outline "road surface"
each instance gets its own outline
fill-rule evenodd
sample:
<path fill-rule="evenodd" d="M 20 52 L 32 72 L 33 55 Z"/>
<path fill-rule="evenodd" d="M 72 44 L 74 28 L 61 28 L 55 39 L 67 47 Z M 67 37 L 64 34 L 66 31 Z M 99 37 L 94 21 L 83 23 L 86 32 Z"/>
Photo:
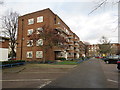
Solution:
<path fill-rule="evenodd" d="M 44 88 L 110 88 L 109 85 L 110 80 L 112 81 L 111 79 L 109 79 L 106 77 L 105 70 L 102 69 L 106 68 L 102 65 L 101 64 L 101 60 L 94 59 L 90 59 L 90 60 L 84 62 L 80 64 L 79 65 L 78 67 L 71 72 L 62 77 L 58 79 L 43 87 Z M 115 83 L 115 87 L 113 86 L 112 88 L 118 88 L 118 80 L 114 82 L 114 81 L 113 79 L 114 85 Z M 117 74 L 116 76 L 118 77 Z M 103 61 L 102 62 L 103 64 Z"/>

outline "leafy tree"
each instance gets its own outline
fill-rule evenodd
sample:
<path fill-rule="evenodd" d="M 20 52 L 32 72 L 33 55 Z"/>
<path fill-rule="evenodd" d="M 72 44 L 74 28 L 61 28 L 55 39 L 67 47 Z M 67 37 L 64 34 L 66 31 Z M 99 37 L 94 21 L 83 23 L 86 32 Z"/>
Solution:
<path fill-rule="evenodd" d="M 17 12 L 11 11 L 9 13 L 8 11 L 6 15 L 2 17 L 2 30 L 3 28 L 2 32 L 4 35 L 10 38 L 10 42 L 9 46 L 11 50 L 11 57 L 14 58 L 12 57 L 16 56 L 15 48 L 16 46 L 16 40 L 17 36 L 18 22 L 18 18 L 19 14 Z"/>
<path fill-rule="evenodd" d="M 47 53 L 47 51 L 50 49 L 54 49 L 52 48 L 57 47 L 64 50 L 65 49 L 67 49 L 67 44 L 64 43 L 66 43 L 66 39 L 65 38 L 61 36 L 60 32 L 56 29 L 53 29 L 48 26 L 45 25 L 41 28 L 44 30 L 38 31 L 39 30 L 34 30 L 33 34 L 31 35 L 29 39 L 34 41 L 32 42 L 35 43 L 38 41 L 38 39 L 43 39 L 43 47 L 41 46 L 43 49 L 44 58 L 43 59 L 43 63 L 45 63 L 46 59 L 46 57 L 45 57 Z M 40 34 L 35 34 L 38 33 Z M 35 45 L 37 44 L 33 44 Z"/>

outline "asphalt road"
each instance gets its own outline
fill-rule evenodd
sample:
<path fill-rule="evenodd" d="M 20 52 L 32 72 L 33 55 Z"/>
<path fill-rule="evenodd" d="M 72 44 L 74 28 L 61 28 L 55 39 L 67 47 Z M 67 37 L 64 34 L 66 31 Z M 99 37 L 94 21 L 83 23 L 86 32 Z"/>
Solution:
<path fill-rule="evenodd" d="M 105 76 L 109 73 L 106 74 L 105 72 L 109 72 L 108 69 L 109 68 L 102 65 L 100 64 L 103 64 L 103 61 L 95 59 L 91 59 L 82 63 L 75 69 L 71 72 L 60 78 L 54 81 L 43 87 L 44 88 L 118 88 L 118 80 L 116 80 L 116 83 L 114 80 L 108 79 L 109 78 Z M 118 71 L 117 73 L 116 71 L 117 74 L 112 76 L 115 78 L 118 78 Z M 115 85 L 113 87 L 109 87 L 110 85 L 111 84 L 112 86 L 113 82 Z M 105 70 L 103 69 L 108 68 Z M 112 84 L 111 83 L 112 82 Z"/>
<path fill-rule="evenodd" d="M 25 69 L 22 67 L 11 68 L 3 70 L 2 79 L 2 87 L 5 88 L 22 88 L 22 90 L 29 88 L 28 90 L 33 90 L 36 88 L 37 90 L 41 88 L 96 88 L 113 88 L 113 90 L 114 90 L 119 87 L 120 89 L 120 71 L 117 70 L 116 65 L 117 64 L 105 64 L 104 61 L 96 59 L 91 59 L 80 63 L 76 68 L 76 64 L 74 68 L 73 67 L 74 65 L 71 66 L 71 65 L 64 66 L 64 65 L 56 68 L 56 65 L 54 69 L 53 67 L 42 68 L 38 65 L 39 66 L 34 65 L 36 66 L 31 65 L 25 66 Z M 62 68 L 63 67 L 65 68 Z"/>

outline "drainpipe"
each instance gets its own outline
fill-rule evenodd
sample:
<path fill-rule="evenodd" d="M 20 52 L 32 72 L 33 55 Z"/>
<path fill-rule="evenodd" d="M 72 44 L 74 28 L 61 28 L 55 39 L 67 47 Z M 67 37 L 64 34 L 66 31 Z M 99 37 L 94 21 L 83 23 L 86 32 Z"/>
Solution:
<path fill-rule="evenodd" d="M 22 32 L 21 43 L 21 61 L 22 59 L 22 55 L 23 43 L 23 30 L 24 26 L 23 28 L 24 24 L 24 19 L 22 19 Z"/>

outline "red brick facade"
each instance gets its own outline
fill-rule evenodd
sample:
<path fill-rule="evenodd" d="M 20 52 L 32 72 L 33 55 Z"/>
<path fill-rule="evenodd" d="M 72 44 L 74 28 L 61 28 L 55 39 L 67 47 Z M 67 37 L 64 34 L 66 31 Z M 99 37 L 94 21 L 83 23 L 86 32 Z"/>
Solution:
<path fill-rule="evenodd" d="M 39 11 L 24 15 L 24 16 L 19 17 L 18 26 L 19 24 L 18 29 L 18 33 L 17 44 L 18 42 L 17 49 L 17 60 L 22 60 L 20 59 L 25 60 L 31 61 L 35 60 L 38 61 L 42 61 L 45 56 L 46 60 L 55 60 L 56 54 L 56 52 L 60 52 L 60 49 L 58 49 L 59 47 L 51 49 L 48 49 L 47 54 L 40 58 L 35 58 L 37 57 L 36 55 L 37 51 L 41 51 L 44 52 L 43 48 L 44 46 L 44 42 L 43 40 L 43 45 L 40 47 L 34 46 L 28 47 L 27 44 L 28 39 L 29 41 L 29 36 L 26 34 L 28 34 L 28 30 L 33 29 L 30 31 L 34 30 L 33 31 L 37 29 L 35 28 L 43 27 L 45 25 L 52 29 L 59 31 L 59 34 L 66 39 L 67 43 L 69 47 L 65 50 L 63 50 L 66 54 L 66 56 L 65 56 L 67 59 L 72 58 L 70 59 L 79 58 L 79 38 L 76 34 L 72 32 L 68 26 L 55 14 L 49 9 L 45 9 L 40 11 Z M 32 54 L 32 57 L 31 58 L 27 58 L 27 55 L 26 55 L 28 51 L 33 51 L 29 53 L 33 53 Z M 32 24 L 28 25 L 30 19 Z M 38 22 L 39 21 L 41 22 Z M 29 55 L 31 56 L 30 54 Z"/>
<path fill-rule="evenodd" d="M 0 48 L 9 48 L 9 38 L 4 37 L 0 37 Z"/>

